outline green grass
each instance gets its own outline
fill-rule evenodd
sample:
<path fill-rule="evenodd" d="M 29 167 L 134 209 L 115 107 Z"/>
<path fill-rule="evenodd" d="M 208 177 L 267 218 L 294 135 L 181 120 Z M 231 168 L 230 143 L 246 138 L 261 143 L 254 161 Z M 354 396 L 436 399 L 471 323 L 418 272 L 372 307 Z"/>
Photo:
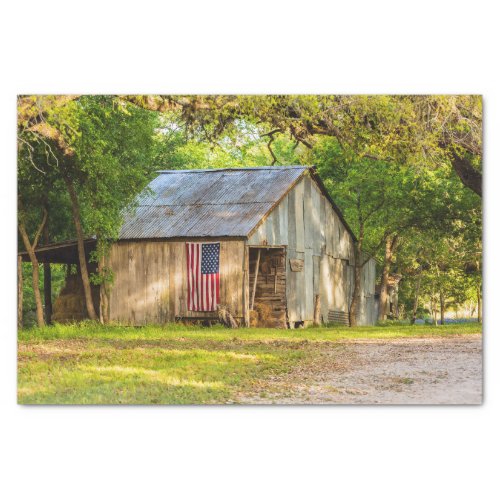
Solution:
<path fill-rule="evenodd" d="M 312 328 L 297 330 L 259 329 L 228 330 L 221 327 L 203 328 L 178 325 L 139 327 L 107 326 L 91 323 L 84 323 L 77 325 L 57 325 L 40 329 L 36 328 L 19 331 L 18 400 L 20 404 L 188 404 L 237 402 L 239 394 L 259 393 L 269 380 L 289 372 L 301 364 L 305 367 L 314 361 L 322 346 L 348 339 L 364 338 L 383 339 L 410 337 L 463 335 L 481 333 L 481 324 L 467 324 L 438 326 L 406 326 Z"/>

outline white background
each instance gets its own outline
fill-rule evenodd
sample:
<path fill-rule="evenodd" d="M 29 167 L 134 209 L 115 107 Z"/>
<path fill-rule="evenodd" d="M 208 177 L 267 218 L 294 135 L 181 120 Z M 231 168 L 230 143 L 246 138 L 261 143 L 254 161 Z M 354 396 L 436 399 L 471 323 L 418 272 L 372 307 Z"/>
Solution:
<path fill-rule="evenodd" d="M 30 1 L 3 3 L 0 18 L 1 82 L 0 201 L 2 205 L 0 373 L 0 492 L 5 499 L 257 498 L 499 499 L 499 405 L 498 254 L 499 118 L 499 18 L 490 2 L 387 1 L 345 2 L 275 2 L 267 1 L 246 2 L 106 2 Z M 83 93 L 482 93 L 485 105 L 485 219 L 486 223 L 485 308 L 485 404 L 479 407 L 318 407 L 314 408 L 154 407 L 21 407 L 16 405 L 15 253 L 16 249 L 16 97 L 18 93 Z"/>

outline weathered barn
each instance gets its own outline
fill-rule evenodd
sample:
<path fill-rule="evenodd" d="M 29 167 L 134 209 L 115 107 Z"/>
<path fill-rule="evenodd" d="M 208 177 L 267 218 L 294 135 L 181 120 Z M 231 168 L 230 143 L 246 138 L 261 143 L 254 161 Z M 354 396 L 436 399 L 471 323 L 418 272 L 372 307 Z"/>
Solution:
<path fill-rule="evenodd" d="M 217 298 L 220 305 L 225 307 L 240 324 L 286 326 L 295 327 L 311 323 L 315 316 L 315 305 L 322 322 L 348 323 L 348 310 L 353 291 L 354 271 L 354 236 L 313 168 L 301 166 L 161 171 L 138 200 L 138 206 L 127 215 L 118 240 L 112 245 L 107 264 L 115 276 L 103 315 L 110 321 L 133 325 L 184 320 L 210 320 L 217 317 L 217 310 L 191 310 L 192 289 L 186 243 L 219 243 L 218 269 L 220 279 Z M 361 300 L 358 324 L 373 324 L 376 319 L 374 302 L 375 284 L 375 260 L 370 260 L 363 268 Z"/>

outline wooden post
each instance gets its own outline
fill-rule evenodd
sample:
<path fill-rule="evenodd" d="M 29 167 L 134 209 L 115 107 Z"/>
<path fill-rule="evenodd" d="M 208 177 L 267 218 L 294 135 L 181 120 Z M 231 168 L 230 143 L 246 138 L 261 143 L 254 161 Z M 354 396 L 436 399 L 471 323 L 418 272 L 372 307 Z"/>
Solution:
<path fill-rule="evenodd" d="M 249 318 L 249 256 L 249 252 L 248 247 L 246 244 L 244 247 L 243 272 L 243 302 L 244 322 L 244 326 L 248 327 L 250 323 Z"/>
<path fill-rule="evenodd" d="M 21 329 L 23 325 L 23 284 L 22 261 L 22 257 L 18 255 L 18 328 Z"/>
<path fill-rule="evenodd" d="M 52 310 L 52 300 L 51 277 L 51 267 L 49 262 L 43 263 L 44 279 L 44 296 L 45 316 L 45 320 L 47 324 L 51 324 Z M 49 237 L 48 224 L 46 223 L 43 230 L 44 239 L 44 243 L 47 244 L 49 243 Z"/>
<path fill-rule="evenodd" d="M 261 250 L 259 247 L 258 251 L 256 264 L 255 271 L 255 276 L 254 281 L 252 294 L 251 305 L 250 309 L 253 310 L 254 306 L 255 295 L 256 291 L 258 274 L 260 261 Z"/>
<path fill-rule="evenodd" d="M 320 296 L 318 293 L 315 297 L 314 314 L 314 325 L 316 326 L 320 326 L 321 322 L 321 301 Z"/>
<path fill-rule="evenodd" d="M 108 284 L 104 279 L 100 285 L 99 292 L 100 301 L 99 299 L 99 320 L 101 324 L 105 324 L 109 322 L 109 289 Z M 104 277 L 105 271 L 106 262 L 106 258 L 103 254 L 99 260 L 98 269 L 102 279 Z"/>

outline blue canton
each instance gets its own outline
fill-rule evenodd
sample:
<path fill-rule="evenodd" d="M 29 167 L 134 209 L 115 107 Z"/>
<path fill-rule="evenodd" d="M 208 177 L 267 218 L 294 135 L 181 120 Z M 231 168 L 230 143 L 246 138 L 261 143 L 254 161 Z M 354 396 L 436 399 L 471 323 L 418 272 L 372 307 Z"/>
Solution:
<path fill-rule="evenodd" d="M 202 244 L 201 271 L 202 274 L 214 274 L 219 272 L 219 259 L 220 243 L 212 243 L 210 244 Z"/>

